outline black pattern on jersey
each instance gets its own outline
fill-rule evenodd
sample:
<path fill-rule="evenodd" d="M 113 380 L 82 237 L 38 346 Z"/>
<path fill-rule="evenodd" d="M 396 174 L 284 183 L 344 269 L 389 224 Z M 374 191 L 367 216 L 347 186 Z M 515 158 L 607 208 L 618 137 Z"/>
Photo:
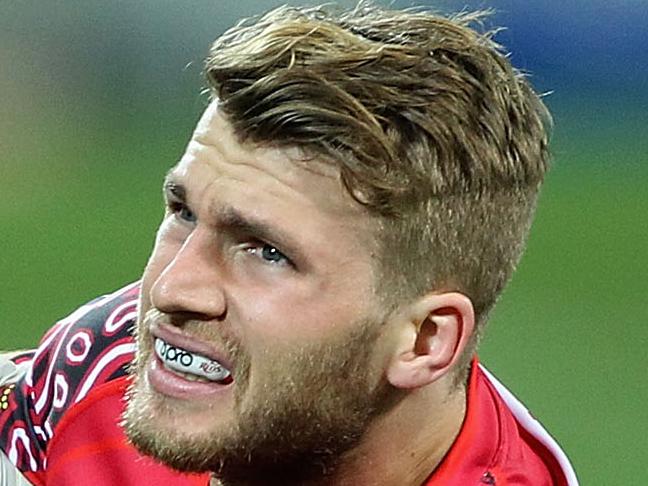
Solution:
<path fill-rule="evenodd" d="M 15 356 L 11 360 L 29 367 L 26 375 L 17 383 L 0 389 L 0 397 L 5 397 L 0 405 L 0 447 L 14 464 L 23 472 L 36 472 L 44 470 L 47 444 L 56 432 L 57 425 L 68 409 L 83 400 L 90 391 L 103 384 L 127 374 L 127 368 L 132 359 L 135 348 L 132 332 L 136 317 L 136 305 L 139 292 L 139 284 L 135 283 L 109 295 L 94 300 L 55 324 L 47 333 L 36 350 Z"/>

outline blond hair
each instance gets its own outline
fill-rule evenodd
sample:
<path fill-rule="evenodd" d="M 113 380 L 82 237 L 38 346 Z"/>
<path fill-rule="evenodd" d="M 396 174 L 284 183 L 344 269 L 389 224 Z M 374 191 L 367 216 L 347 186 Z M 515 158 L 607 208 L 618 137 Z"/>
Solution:
<path fill-rule="evenodd" d="M 485 13 L 467 13 L 446 17 L 423 11 L 394 11 L 364 3 L 347 12 L 324 7 L 308 8 L 280 7 L 255 20 L 243 21 L 215 41 L 206 62 L 206 74 L 214 96 L 241 139 L 269 145 L 298 146 L 337 165 L 344 184 L 354 198 L 382 221 L 377 239 L 381 247 L 380 292 L 394 304 L 432 291 L 457 290 L 471 297 L 479 322 L 483 323 L 520 258 L 531 221 L 539 189 L 548 165 L 549 114 L 524 77 L 512 67 L 506 55 L 492 39 L 492 32 L 480 33 L 471 27 L 480 25 Z"/>

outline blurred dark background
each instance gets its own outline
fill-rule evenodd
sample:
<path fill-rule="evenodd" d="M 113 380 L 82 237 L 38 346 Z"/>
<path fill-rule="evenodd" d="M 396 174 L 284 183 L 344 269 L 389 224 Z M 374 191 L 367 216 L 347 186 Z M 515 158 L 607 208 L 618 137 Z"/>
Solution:
<path fill-rule="evenodd" d="M 637 0 L 544 1 L 498 0 L 476 2 L 467 0 L 426 3 L 441 11 L 483 8 L 497 9 L 487 25 L 508 27 L 495 38 L 510 51 L 513 64 L 526 71 L 554 114 L 554 167 L 547 180 L 525 258 L 493 317 L 481 354 L 483 360 L 539 417 L 569 453 L 584 485 L 646 484 L 648 333 L 648 2 Z M 137 279 L 145 264 L 162 211 L 160 188 L 163 174 L 177 160 L 206 101 L 200 94 L 202 60 L 212 40 L 240 17 L 253 15 L 281 3 L 273 1 L 227 0 L 53 1 L 0 1 L 0 348 L 11 349 L 34 346 L 48 326 L 87 300 Z M 394 1 L 396 7 L 412 6 L 410 2 Z"/>

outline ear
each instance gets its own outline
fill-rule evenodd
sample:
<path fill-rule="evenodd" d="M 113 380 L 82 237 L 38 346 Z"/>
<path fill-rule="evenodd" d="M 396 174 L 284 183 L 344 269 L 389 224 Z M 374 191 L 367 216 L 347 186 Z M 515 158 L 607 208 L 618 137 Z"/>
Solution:
<path fill-rule="evenodd" d="M 408 306 L 396 319 L 402 322 L 395 322 L 397 329 L 397 348 L 387 369 L 386 378 L 396 388 L 417 388 L 432 383 L 450 372 L 464 351 L 475 326 L 474 310 L 471 300 L 463 294 L 456 292 L 448 292 L 439 294 L 428 294 Z"/>

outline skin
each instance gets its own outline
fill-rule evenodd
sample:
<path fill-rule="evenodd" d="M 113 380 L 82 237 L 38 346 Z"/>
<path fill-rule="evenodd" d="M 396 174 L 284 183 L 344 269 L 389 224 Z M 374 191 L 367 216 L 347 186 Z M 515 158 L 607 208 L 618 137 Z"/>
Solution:
<path fill-rule="evenodd" d="M 471 301 L 458 293 L 431 293 L 388 312 L 376 292 L 376 221 L 344 191 L 336 167 L 318 161 L 300 162 L 300 150 L 241 144 L 214 101 L 202 117 L 182 159 L 167 177 L 167 211 L 158 233 L 155 247 L 143 276 L 138 331 L 139 348 L 136 377 L 125 421 L 130 438 L 139 446 L 141 429 L 160 443 L 207 444 L 212 438 L 239 430 L 241 422 L 254 415 L 264 401 L 281 403 L 288 389 L 298 399 L 318 401 L 317 389 L 310 390 L 313 375 L 341 396 L 357 396 L 340 405 L 333 399 L 330 406 L 340 423 L 356 406 L 372 410 L 358 416 L 354 442 L 341 446 L 325 471 L 307 471 L 296 479 L 288 473 L 277 484 L 420 484 L 433 471 L 458 434 L 465 412 L 465 393 L 452 385 L 453 370 L 475 325 Z M 160 322 L 219 352 L 231 366 L 235 381 L 213 396 L 185 399 L 166 395 L 146 376 L 153 360 L 151 328 Z M 254 484 L 253 472 L 244 478 L 224 471 L 221 484 Z M 334 380 L 341 371 L 336 356 L 358 369 L 341 384 Z M 277 397 L 267 398 L 275 383 L 280 389 Z M 303 384 L 291 391 L 289 383 Z M 255 461 L 244 470 L 254 471 Z"/>

